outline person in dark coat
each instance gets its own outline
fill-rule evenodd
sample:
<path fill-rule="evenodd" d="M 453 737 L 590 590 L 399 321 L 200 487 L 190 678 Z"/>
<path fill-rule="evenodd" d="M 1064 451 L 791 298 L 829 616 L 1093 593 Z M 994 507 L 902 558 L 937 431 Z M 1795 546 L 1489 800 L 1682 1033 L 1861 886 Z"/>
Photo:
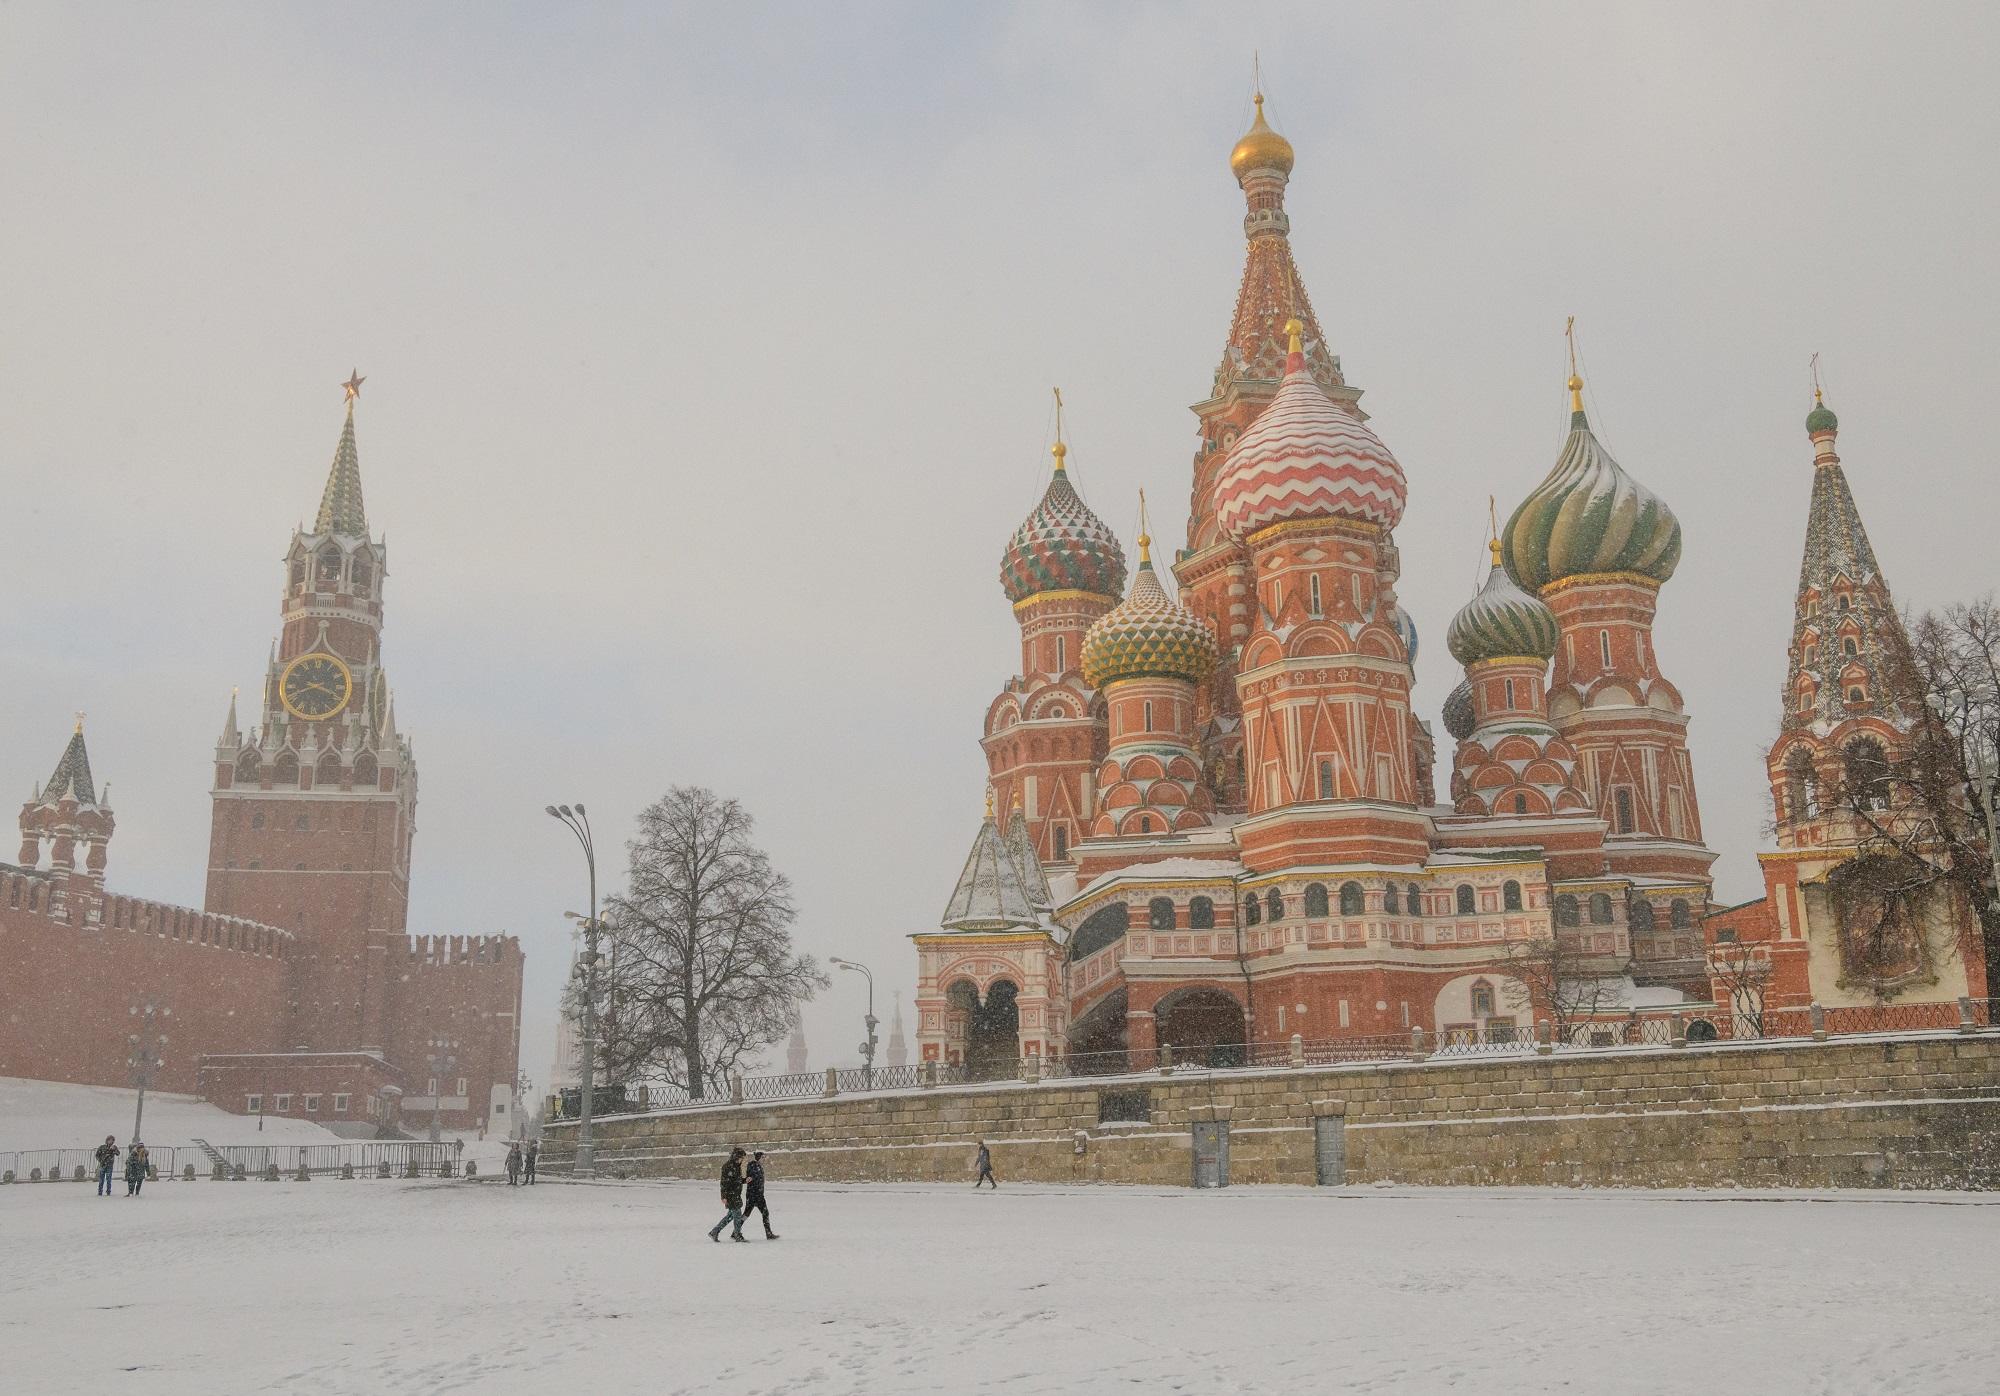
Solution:
<path fill-rule="evenodd" d="M 520 1144 L 517 1140 L 510 1147 L 505 1160 L 505 1166 L 508 1177 L 509 1186 L 518 1186 L 523 1165 L 523 1156 Z"/>
<path fill-rule="evenodd" d="M 772 1228 L 769 1211 L 765 1195 L 765 1173 L 762 1161 L 764 1154 L 761 1150 L 752 1155 L 747 1168 L 747 1198 L 743 1217 L 747 1221 L 751 1213 L 761 1213 L 766 1239 L 780 1239 Z"/>
<path fill-rule="evenodd" d="M 98 1196 L 112 1196 L 112 1181 L 117 1159 L 122 1151 L 115 1145 L 115 1136 L 107 1136 L 103 1144 L 95 1150 L 94 1157 L 97 1169 Z"/>
<path fill-rule="evenodd" d="M 533 1185 L 536 1181 L 536 1175 L 539 1146 L 539 1140 L 529 1140 L 524 1156 L 523 1185 Z"/>
<path fill-rule="evenodd" d="M 990 1151 L 986 1142 L 982 1140 L 978 1142 L 976 1161 L 978 1176 L 975 1182 L 975 1190 L 983 1183 L 989 1183 L 997 1191 L 997 1181 L 993 1175 Z"/>
<path fill-rule="evenodd" d="M 127 1155 L 125 1170 L 125 1178 L 128 1185 L 128 1196 L 138 1196 L 146 1179 L 149 1166 L 149 1157 L 147 1149 L 142 1142 L 136 1140 Z"/>
<path fill-rule="evenodd" d="M 721 1229 L 726 1225 L 733 1225 L 732 1241 L 748 1242 L 742 1231 L 744 1216 L 742 1209 L 745 1177 L 743 1162 L 746 1151 L 738 1146 L 732 1150 L 721 1171 L 720 1180 L 721 1197 L 726 1209 L 724 1216 L 709 1233 L 711 1240 L 719 1242 Z"/>

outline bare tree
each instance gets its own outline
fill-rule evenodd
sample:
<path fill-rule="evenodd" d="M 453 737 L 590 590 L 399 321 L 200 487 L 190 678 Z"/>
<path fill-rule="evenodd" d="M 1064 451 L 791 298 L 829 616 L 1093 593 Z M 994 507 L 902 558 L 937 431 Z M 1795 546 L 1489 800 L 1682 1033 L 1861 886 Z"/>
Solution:
<path fill-rule="evenodd" d="M 1731 939 L 1718 938 L 1709 950 L 1708 971 L 1712 982 L 1720 986 L 1727 996 L 1735 1027 L 1732 1036 L 1763 1036 L 1765 999 L 1772 968 L 1767 946 L 1759 941 L 1734 940 L 1734 932 L 1725 932 Z"/>
<path fill-rule="evenodd" d="M 788 881 L 751 841 L 752 819 L 737 802 L 700 787 L 676 787 L 640 814 L 638 835 L 629 843 L 628 889 L 607 901 L 605 918 L 611 941 L 609 969 L 602 974 L 604 1059 L 611 1079 L 665 1079 L 699 1100 L 725 1089 L 728 1077 L 744 1059 L 788 1034 L 798 1005 L 829 982 L 812 958 L 794 953 L 790 930 L 796 915 Z"/>
<path fill-rule="evenodd" d="M 1885 666 L 1892 707 L 1908 730 L 1892 752 L 1870 739 L 1851 741 L 1830 768 L 1816 773 L 1817 812 L 1838 817 L 1851 828 L 1858 855 L 1829 879 L 1849 977 L 1887 993 L 1916 970 L 1913 963 L 1955 954 L 1962 907 L 1977 917 L 1988 964 L 2000 964 L 2000 916 L 1994 904 L 1994 870 L 1982 774 L 1990 771 L 2000 733 L 2000 607 L 1990 598 L 1909 619 Z"/>
<path fill-rule="evenodd" d="M 1569 1042 L 1574 1025 L 1604 1013 L 1627 1006 L 1624 993 L 1630 963 L 1609 960 L 1604 954 L 1586 951 L 1583 930 L 1555 925 L 1547 936 L 1512 943 L 1507 949 L 1506 964 L 1510 978 L 1503 991 L 1508 1008 L 1547 1014 L 1556 1042 Z"/>

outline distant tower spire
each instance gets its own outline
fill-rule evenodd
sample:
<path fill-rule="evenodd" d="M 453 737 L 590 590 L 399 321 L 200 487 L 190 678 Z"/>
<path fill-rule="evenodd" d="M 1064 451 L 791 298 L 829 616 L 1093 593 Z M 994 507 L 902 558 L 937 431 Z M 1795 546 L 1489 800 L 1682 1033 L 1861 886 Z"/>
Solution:
<path fill-rule="evenodd" d="M 906 1066 L 908 1062 L 908 1047 L 900 1007 L 900 991 L 896 991 L 892 1012 L 891 1029 L 887 1045 L 887 1063 L 893 1068 Z"/>
<path fill-rule="evenodd" d="M 795 1016 L 787 1046 L 787 1071 L 795 1075 L 804 1073 L 808 1068 L 808 1049 L 801 1019 Z"/>
<path fill-rule="evenodd" d="M 343 385 L 347 408 L 344 424 L 316 519 L 315 532 L 365 537 L 367 530 L 354 428 L 355 407 L 364 377 L 354 371 Z"/>

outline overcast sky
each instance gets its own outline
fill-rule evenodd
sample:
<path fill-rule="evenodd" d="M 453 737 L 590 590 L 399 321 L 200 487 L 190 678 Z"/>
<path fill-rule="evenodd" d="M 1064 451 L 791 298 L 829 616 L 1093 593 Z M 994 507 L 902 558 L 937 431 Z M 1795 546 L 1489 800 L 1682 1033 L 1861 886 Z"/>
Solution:
<path fill-rule="evenodd" d="M 801 947 L 871 963 L 884 1001 L 915 986 L 907 934 L 935 926 L 981 812 L 983 709 L 1019 656 L 996 559 L 1046 479 L 1050 385 L 1061 384 L 1084 496 L 1130 541 L 1142 485 L 1165 541 L 1181 535 L 1196 420 L 1222 347 L 1242 263 L 1241 201 L 1225 159 L 1250 117 L 1252 51 L 1261 51 L 1271 117 L 1299 151 L 1289 199 L 1297 257 L 1332 346 L 1410 479 L 1400 594 L 1424 634 L 1416 700 L 1431 719 L 1457 677 L 1441 635 L 1478 579 L 1488 493 L 1505 513 L 1552 465 L 1566 429 L 1562 322 L 1576 314 L 1599 436 L 1683 520 L 1686 555 L 1661 600 L 1657 655 L 1688 701 L 1701 808 L 1723 900 L 1752 897 L 1809 480 L 1807 356 L 1821 355 L 1848 473 L 1899 602 L 1927 608 L 1989 590 L 1995 487 L 1988 398 L 1996 350 L 2000 10 L 1990 6 L 754 6 L 0 5 L 0 510 L 0 777 L 24 797 L 54 762 L 78 707 L 119 818 L 108 871 L 117 890 L 200 904 L 214 743 L 232 686 L 261 682 L 290 530 L 317 507 L 351 366 L 367 376 L 357 427 L 370 521 L 390 542 L 385 658 L 422 768 L 412 929 L 519 934 L 529 953 L 524 1068 L 543 1082 L 582 860 L 543 805 L 582 798 L 595 811 L 613 886 L 632 813 L 674 783 L 703 783 L 742 799 L 799 896 Z M 815 1064 L 855 1055 L 862 987 L 849 975 L 807 1012 Z"/>

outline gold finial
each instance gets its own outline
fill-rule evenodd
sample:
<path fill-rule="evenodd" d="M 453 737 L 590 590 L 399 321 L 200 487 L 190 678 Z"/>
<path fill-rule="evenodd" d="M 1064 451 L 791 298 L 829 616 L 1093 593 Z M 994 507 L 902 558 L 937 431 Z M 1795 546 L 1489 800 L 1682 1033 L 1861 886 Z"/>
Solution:
<path fill-rule="evenodd" d="M 1140 530 L 1137 540 L 1140 551 L 1140 562 L 1142 566 L 1150 565 L 1150 548 L 1151 538 L 1148 531 L 1146 504 L 1144 492 L 1142 488 L 1139 493 L 1140 509 Z"/>
<path fill-rule="evenodd" d="M 1017 812 L 1023 811 L 1023 798 L 1018 788 L 1014 793 L 1012 801 L 1012 809 Z"/>
<path fill-rule="evenodd" d="M 1264 113 L 1264 96 L 1261 86 L 1261 64 L 1256 69 L 1254 96 L 1255 114 L 1252 125 L 1232 151 L 1230 162 L 1231 168 L 1240 180 L 1251 170 L 1270 169 L 1289 175 L 1294 165 L 1294 152 L 1290 143 L 1269 126 Z"/>
<path fill-rule="evenodd" d="M 75 720 L 74 727 L 74 733 L 78 735 L 82 734 L 86 713 L 82 710 L 77 710 L 74 715 Z"/>
<path fill-rule="evenodd" d="M 365 378 L 358 374 L 358 370 L 351 370 L 350 378 L 341 385 L 344 389 L 346 402 L 351 405 L 356 401 Z"/>
<path fill-rule="evenodd" d="M 1574 315 L 1567 317 L 1565 334 L 1568 341 L 1568 350 L 1570 373 L 1567 386 L 1571 394 L 1573 414 L 1584 411 L 1581 395 L 1583 383 L 1577 371 L 1577 363 L 1574 334 Z"/>
<path fill-rule="evenodd" d="M 1303 353 L 1304 322 L 1295 316 L 1287 320 L 1284 328 L 1288 338 L 1288 353 Z"/>
<path fill-rule="evenodd" d="M 1497 569 L 1502 565 L 1502 547 L 1498 537 L 1497 512 L 1493 495 L 1489 495 L 1489 527 L 1490 531 L 1489 546 L 1492 566 Z"/>
<path fill-rule="evenodd" d="M 990 784 L 985 791 L 985 818 L 991 820 L 994 815 L 994 793 Z"/>
<path fill-rule="evenodd" d="M 1819 375 L 1818 366 L 1820 355 L 1815 351 L 1809 361 L 1809 368 L 1816 406 L 1823 405 L 1823 390 Z"/>
<path fill-rule="evenodd" d="M 1066 468 L 1065 460 L 1067 449 L 1063 439 L 1063 404 L 1059 387 L 1052 389 L 1055 403 L 1055 441 L 1051 448 L 1051 452 L 1055 460 L 1055 470 L 1062 473 Z"/>

